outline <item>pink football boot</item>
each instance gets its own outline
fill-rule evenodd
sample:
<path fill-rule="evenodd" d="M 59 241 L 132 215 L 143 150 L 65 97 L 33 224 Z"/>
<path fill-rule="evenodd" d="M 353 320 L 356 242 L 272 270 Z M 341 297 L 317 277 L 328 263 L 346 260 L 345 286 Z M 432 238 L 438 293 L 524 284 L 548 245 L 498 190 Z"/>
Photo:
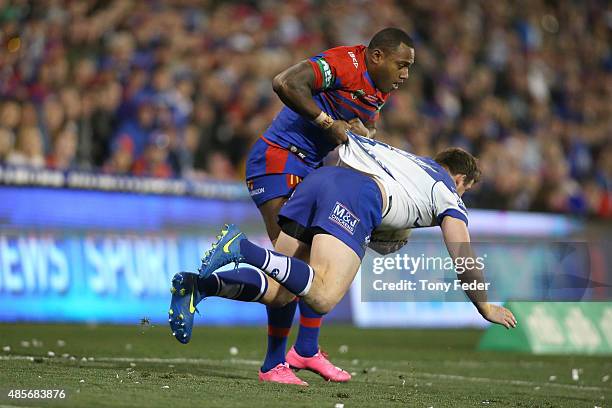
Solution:
<path fill-rule="evenodd" d="M 264 373 L 264 372 L 259 371 L 259 378 L 260 382 L 272 382 L 284 384 L 291 384 L 304 386 L 308 386 L 307 382 L 303 381 L 296 376 L 287 363 L 281 363 L 275 367 Z"/>
<path fill-rule="evenodd" d="M 285 357 L 287 362 L 293 369 L 304 369 L 309 370 L 318 374 L 328 381 L 337 382 L 346 382 L 351 379 L 351 375 L 347 372 L 338 367 L 334 366 L 327 358 L 326 354 L 320 350 L 312 357 L 302 357 L 296 352 L 294 347 L 292 347 Z"/>

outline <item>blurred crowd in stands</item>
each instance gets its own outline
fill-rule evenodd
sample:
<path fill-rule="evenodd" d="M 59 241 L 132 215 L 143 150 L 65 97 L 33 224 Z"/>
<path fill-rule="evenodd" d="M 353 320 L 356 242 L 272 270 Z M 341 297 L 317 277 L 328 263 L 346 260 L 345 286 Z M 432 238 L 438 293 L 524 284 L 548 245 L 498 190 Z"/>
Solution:
<path fill-rule="evenodd" d="M 469 0 L 343 0 L 337 1 L 297 0 L 228 1 L 184 0 L 171 1 L 99 0 L 0 0 L 0 163 L 66 169 L 86 169 L 116 174 L 240 180 L 244 173 L 244 159 L 252 143 L 264 131 L 282 105 L 271 88 L 271 78 L 286 67 L 335 45 L 367 44 L 372 34 L 387 26 L 403 27 L 416 40 L 416 63 L 406 84 L 383 108 L 377 138 L 424 156 L 450 145 L 461 146 L 480 157 L 484 179 L 466 198 L 467 206 L 496 209 L 547 211 L 598 217 L 612 216 L 612 7 L 608 1 Z"/>

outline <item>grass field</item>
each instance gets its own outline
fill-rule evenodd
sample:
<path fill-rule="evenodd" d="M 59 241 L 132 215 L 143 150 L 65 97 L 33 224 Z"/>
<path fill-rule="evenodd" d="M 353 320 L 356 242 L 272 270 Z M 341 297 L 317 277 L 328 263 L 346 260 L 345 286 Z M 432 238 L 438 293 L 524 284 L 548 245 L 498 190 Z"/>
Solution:
<path fill-rule="evenodd" d="M 265 328 L 196 328 L 192 342 L 186 346 L 178 344 L 165 326 L 147 328 L 122 326 L 28 325 L 0 325 L 0 347 L 10 346 L 10 351 L 0 351 L 0 406 L 142 407 L 333 407 L 340 402 L 346 407 L 598 407 L 612 406 L 612 359 L 571 356 L 533 356 L 524 354 L 477 352 L 474 348 L 482 332 L 475 330 L 367 330 L 329 325 L 325 327 L 321 341 L 336 363 L 354 374 L 352 382 L 345 384 L 327 383 L 311 372 L 299 372 L 300 376 L 311 384 L 307 388 L 258 383 L 257 370 L 264 351 Z M 6 397 L 10 389 L 64 389 L 67 397 L 62 400 L 19 400 Z M 578 382 L 571 379 L 572 368 L 581 369 Z M 230 356 L 229 347 L 237 347 L 238 354 Z"/>

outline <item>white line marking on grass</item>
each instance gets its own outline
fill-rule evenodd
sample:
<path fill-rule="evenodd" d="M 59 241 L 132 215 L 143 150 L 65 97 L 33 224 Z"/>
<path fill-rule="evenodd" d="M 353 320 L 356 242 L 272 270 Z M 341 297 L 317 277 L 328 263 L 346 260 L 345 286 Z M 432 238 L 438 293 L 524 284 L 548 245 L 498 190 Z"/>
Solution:
<path fill-rule="evenodd" d="M 0 404 L 0 408 L 33 408 L 35 407 L 21 405 L 17 406 L 15 405 L 6 405 Z"/>
<path fill-rule="evenodd" d="M 260 365 L 263 363 L 257 360 L 239 359 L 221 359 L 217 360 L 213 359 L 191 358 L 160 358 L 138 357 L 95 357 L 93 362 L 125 362 L 163 364 L 221 364 L 219 363 L 228 364 Z M 39 356 L 34 357 L 34 356 L 11 355 L 9 356 L 0 356 L 0 360 L 31 360 L 35 358 L 39 358 L 50 361 L 61 361 L 65 359 L 61 358 L 51 358 Z"/>
<path fill-rule="evenodd" d="M 415 372 L 413 376 L 418 377 L 432 378 L 444 380 L 470 381 L 475 382 L 492 383 L 533 387 L 538 386 L 567 389 L 582 391 L 604 391 L 604 388 L 595 386 L 586 386 L 570 384 L 551 383 L 547 382 L 540 383 L 531 381 L 489 378 L 425 372 Z M 257 360 L 243 359 L 223 359 L 217 360 L 213 359 L 193 358 L 165 358 L 143 357 L 96 357 L 94 362 L 128 363 L 132 362 L 137 363 L 168 364 L 237 364 L 253 366 L 257 366 L 261 365 L 261 361 Z M 11 355 L 7 356 L 0 356 L 0 361 L 5 360 L 33 360 L 32 356 Z M 62 361 L 62 358 L 36 357 L 51 361 Z M 396 370 L 380 369 L 383 371 L 397 372 Z"/>
<path fill-rule="evenodd" d="M 219 363 L 228 364 L 226 363 L 234 364 L 253 365 L 257 366 L 262 364 L 263 361 L 243 359 L 223 359 L 217 360 L 213 359 L 191 358 L 151 358 L 143 357 L 139 358 L 119 357 L 98 357 L 95 361 L 110 362 L 135 362 L 160 364 L 171 363 L 175 363 L 179 364 L 183 363 L 192 364 L 221 364 Z"/>
<path fill-rule="evenodd" d="M 539 383 L 530 381 L 520 380 L 497 379 L 482 377 L 476 377 L 456 375 L 432 373 L 418 372 L 414 375 L 429 378 L 434 378 L 446 380 L 454 380 L 478 382 L 492 383 L 516 385 L 535 387 L 533 386 L 544 386 L 556 388 L 560 388 L 587 391 L 603 391 L 604 388 L 592 386 L 585 386 L 569 384 L 549 383 Z"/>

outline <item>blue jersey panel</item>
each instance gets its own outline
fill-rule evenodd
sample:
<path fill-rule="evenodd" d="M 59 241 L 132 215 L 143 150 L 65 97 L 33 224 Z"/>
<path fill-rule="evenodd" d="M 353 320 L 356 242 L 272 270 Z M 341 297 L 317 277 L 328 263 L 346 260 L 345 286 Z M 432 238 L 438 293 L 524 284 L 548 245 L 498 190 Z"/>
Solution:
<path fill-rule="evenodd" d="M 284 106 L 270 126 L 265 132 L 264 135 L 268 140 L 288 150 L 293 146 L 297 147 L 305 152 L 304 161 L 313 168 L 319 167 L 324 157 L 337 146 L 330 141 L 325 132 L 317 126 L 306 120 L 299 114 Z M 315 99 L 318 103 L 319 107 L 324 108 L 319 101 Z"/>

